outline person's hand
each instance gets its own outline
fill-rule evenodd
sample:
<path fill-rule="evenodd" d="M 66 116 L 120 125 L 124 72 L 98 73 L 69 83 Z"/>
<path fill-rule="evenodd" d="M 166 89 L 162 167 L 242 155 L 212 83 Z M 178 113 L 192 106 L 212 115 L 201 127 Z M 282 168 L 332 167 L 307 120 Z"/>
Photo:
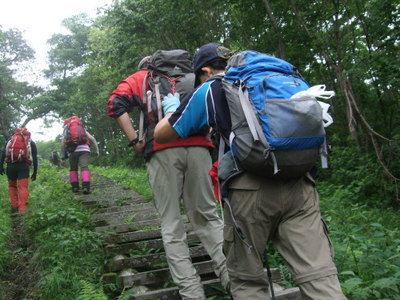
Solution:
<path fill-rule="evenodd" d="M 180 97 L 179 93 L 175 93 L 173 96 L 170 92 L 167 96 L 165 96 L 162 102 L 162 103 L 164 114 L 172 113 L 176 111 L 176 110 L 180 104 L 179 97 Z"/>
<path fill-rule="evenodd" d="M 31 175 L 31 180 L 34 181 L 36 180 L 36 176 L 37 176 L 36 172 Z"/>
<path fill-rule="evenodd" d="M 0 168 L 0 175 L 4 175 L 5 173 L 3 165 L 1 165 Z"/>
<path fill-rule="evenodd" d="M 134 150 L 139 154 L 143 154 L 144 153 L 145 145 L 145 141 L 146 140 L 142 139 L 134 146 Z"/>

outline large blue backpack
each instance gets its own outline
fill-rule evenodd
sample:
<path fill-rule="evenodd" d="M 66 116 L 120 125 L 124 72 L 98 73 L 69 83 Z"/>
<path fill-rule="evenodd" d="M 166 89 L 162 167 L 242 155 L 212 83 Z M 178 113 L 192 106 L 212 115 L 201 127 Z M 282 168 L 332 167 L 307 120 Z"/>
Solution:
<path fill-rule="evenodd" d="M 234 54 L 229 60 L 225 75 L 222 81 L 230 111 L 232 126 L 229 142 L 230 147 L 235 159 L 243 169 L 261 176 L 273 178 L 292 178 L 302 176 L 314 166 L 319 156 L 319 149 L 325 139 L 325 132 L 322 117 L 322 110 L 320 105 L 314 97 L 305 97 L 291 100 L 291 96 L 299 92 L 309 89 L 308 85 L 296 72 L 294 68 L 290 63 L 270 55 L 248 50 Z"/>

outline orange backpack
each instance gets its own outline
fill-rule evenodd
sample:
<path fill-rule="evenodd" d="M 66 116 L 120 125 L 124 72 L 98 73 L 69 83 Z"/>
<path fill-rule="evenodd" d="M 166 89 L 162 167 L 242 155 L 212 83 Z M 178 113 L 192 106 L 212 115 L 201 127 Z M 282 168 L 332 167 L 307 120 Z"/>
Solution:
<path fill-rule="evenodd" d="M 30 165 L 32 165 L 30 144 L 31 140 L 31 135 L 29 131 L 25 128 L 19 128 L 14 131 L 12 138 L 7 142 L 6 149 L 6 162 L 14 163 L 19 161 L 24 162 Z"/>

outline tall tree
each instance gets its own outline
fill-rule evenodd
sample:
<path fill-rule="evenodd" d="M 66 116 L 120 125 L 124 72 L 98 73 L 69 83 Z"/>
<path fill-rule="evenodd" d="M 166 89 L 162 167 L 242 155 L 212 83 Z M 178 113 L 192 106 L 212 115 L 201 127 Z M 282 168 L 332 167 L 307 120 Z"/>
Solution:
<path fill-rule="evenodd" d="M 12 127 L 25 126 L 31 120 L 32 108 L 31 101 L 35 96 L 41 92 L 40 88 L 33 86 L 28 83 L 17 80 L 17 72 L 18 67 L 34 58 L 34 52 L 32 48 L 28 46 L 20 31 L 16 29 L 10 29 L 7 31 L 0 31 L 0 131 L 3 137 L 9 136 Z"/>

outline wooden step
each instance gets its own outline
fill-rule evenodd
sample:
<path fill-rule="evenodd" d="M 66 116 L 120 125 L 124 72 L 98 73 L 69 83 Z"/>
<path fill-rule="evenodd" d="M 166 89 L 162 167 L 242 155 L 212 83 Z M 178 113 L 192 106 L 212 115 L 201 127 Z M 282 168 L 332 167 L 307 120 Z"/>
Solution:
<path fill-rule="evenodd" d="M 151 229 L 150 228 L 145 230 L 140 230 L 128 232 L 118 233 L 119 234 L 113 233 L 108 234 L 110 235 L 105 235 L 104 237 L 107 242 L 114 244 L 118 244 L 131 242 L 135 242 L 154 239 L 161 238 L 161 228 L 157 228 Z M 192 228 L 191 224 L 190 223 L 186 223 L 185 225 L 185 229 L 188 234 L 191 234 Z"/>
<path fill-rule="evenodd" d="M 154 270 L 143 272 L 137 272 L 131 269 L 125 269 L 120 272 L 119 277 L 121 282 L 119 283 L 125 288 L 129 288 L 135 285 L 145 285 L 149 286 L 160 285 L 160 286 L 167 281 L 172 281 L 172 279 L 168 268 L 161 268 L 163 269 Z M 207 274 L 214 274 L 213 263 L 211 260 L 202 261 L 193 263 L 194 267 L 196 268 L 197 272 L 200 276 Z M 279 269 L 271 269 L 272 278 L 273 282 L 278 282 L 282 279 L 281 277 L 281 273 Z M 264 275 L 267 276 L 267 274 Z"/>
<path fill-rule="evenodd" d="M 131 268 L 135 269 L 154 266 L 158 264 L 166 263 L 166 259 L 165 252 L 156 252 L 158 253 L 146 254 L 139 256 L 130 257 L 126 257 L 122 255 L 112 261 L 108 266 L 107 270 L 110 272 L 114 272 L 122 270 L 125 268 Z M 192 259 L 203 257 L 208 257 L 208 253 L 206 251 L 203 246 L 195 246 L 189 248 L 190 255 Z M 154 247 L 150 247 L 152 248 L 147 249 L 154 249 Z M 136 250 L 141 250 L 140 248 Z"/>
<path fill-rule="evenodd" d="M 137 293 L 130 299 L 141 300 L 164 299 L 173 300 L 180 300 L 179 291 L 177 287 L 168 288 L 150 291 L 142 293 Z M 221 290 L 220 284 L 218 279 L 209 280 L 203 281 L 203 284 L 206 296 L 208 297 L 225 294 Z M 275 292 L 275 300 L 301 300 L 300 292 L 298 288 L 293 288 Z"/>
<path fill-rule="evenodd" d="M 93 223 L 97 226 L 104 226 L 121 224 L 134 222 L 153 219 L 158 219 L 159 217 L 158 212 L 154 209 L 148 209 L 139 212 L 137 211 L 120 212 L 112 213 L 108 213 L 96 215 L 92 218 Z"/>

